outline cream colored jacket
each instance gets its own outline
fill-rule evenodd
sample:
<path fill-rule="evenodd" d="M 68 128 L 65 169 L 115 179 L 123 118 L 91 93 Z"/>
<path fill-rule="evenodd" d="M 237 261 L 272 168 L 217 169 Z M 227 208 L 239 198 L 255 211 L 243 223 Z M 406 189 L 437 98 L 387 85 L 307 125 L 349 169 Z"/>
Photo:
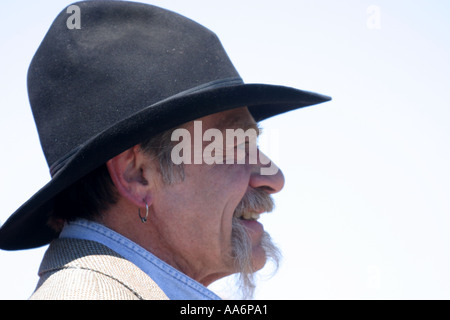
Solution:
<path fill-rule="evenodd" d="M 45 254 L 39 270 L 40 279 L 36 289 L 30 299 L 35 300 L 78 300 L 82 299 L 97 300 L 157 300 L 168 299 L 164 293 L 149 276 L 136 266 L 102 244 L 92 241 L 73 239 L 57 239 L 52 242 Z"/>

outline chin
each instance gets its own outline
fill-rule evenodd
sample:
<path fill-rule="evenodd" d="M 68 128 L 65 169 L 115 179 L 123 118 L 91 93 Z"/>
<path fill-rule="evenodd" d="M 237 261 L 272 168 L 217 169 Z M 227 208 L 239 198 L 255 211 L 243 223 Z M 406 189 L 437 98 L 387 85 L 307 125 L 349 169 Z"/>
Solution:
<path fill-rule="evenodd" d="M 253 248 L 252 251 L 252 266 L 254 271 L 258 271 L 262 269 L 265 265 L 267 260 L 267 257 L 265 251 L 260 244 L 258 246 Z"/>

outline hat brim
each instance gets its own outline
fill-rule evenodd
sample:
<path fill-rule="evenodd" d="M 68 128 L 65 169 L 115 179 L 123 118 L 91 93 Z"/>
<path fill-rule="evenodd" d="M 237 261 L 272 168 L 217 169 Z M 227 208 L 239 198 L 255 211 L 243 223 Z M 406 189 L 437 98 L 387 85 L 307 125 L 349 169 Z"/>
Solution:
<path fill-rule="evenodd" d="M 208 89 L 169 98 L 143 109 L 137 113 L 105 130 L 82 145 L 64 162 L 64 166 L 54 175 L 50 181 L 16 211 L 0 228 L 0 248 L 6 250 L 18 250 L 36 248 L 47 244 L 59 235 L 47 224 L 53 204 L 53 199 L 61 192 L 89 173 L 115 156 L 153 135 L 207 115 L 231 109 L 247 106 L 257 122 L 292 110 L 329 101 L 330 97 L 319 94 L 287 87 L 261 84 L 242 84 L 230 86 Z"/>

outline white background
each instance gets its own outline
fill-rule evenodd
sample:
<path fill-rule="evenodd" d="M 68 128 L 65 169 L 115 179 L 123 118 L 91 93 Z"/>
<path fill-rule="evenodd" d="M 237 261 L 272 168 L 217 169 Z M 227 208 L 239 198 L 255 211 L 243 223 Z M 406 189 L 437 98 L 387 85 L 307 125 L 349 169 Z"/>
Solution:
<path fill-rule="evenodd" d="M 285 85 L 333 96 L 332 102 L 278 116 L 262 123 L 264 129 L 263 148 L 280 166 L 286 177 L 285 189 L 276 196 L 277 210 L 263 218 L 264 225 L 284 252 L 283 263 L 277 274 L 269 279 L 260 279 L 256 299 L 450 299 L 449 257 L 450 195 L 450 102 L 450 2 L 442 0 L 371 0 L 298 0 L 258 1 L 156 0 L 150 2 L 185 15 L 215 31 L 246 83 L 258 82 Z M 17 208 L 51 179 L 42 153 L 27 98 L 26 73 L 30 61 L 54 17 L 72 2 L 58 0 L 1 1 L 0 7 L 0 222 L 4 222 Z M 13 252 L 0 251 L 0 299 L 25 299 L 30 296 L 38 279 L 36 272 L 46 247 L 32 250 Z M 211 286 L 225 298 L 235 297 L 227 280 Z"/>

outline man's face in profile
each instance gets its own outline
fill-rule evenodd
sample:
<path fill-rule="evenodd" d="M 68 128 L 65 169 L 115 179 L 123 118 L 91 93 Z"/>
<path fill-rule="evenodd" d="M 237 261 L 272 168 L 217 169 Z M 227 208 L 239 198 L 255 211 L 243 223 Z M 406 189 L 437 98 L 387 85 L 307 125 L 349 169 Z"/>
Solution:
<path fill-rule="evenodd" d="M 152 223 L 157 225 L 160 239 L 166 253 L 179 269 L 188 274 L 194 275 L 194 279 L 206 285 L 222 277 L 235 273 L 250 275 L 264 266 L 268 257 L 277 256 L 276 248 L 272 244 L 261 223 L 257 221 L 260 213 L 269 212 L 273 209 L 273 202 L 270 195 L 283 189 L 284 179 L 282 172 L 277 168 L 276 173 L 271 175 L 261 175 L 261 167 L 265 166 L 260 161 L 252 162 L 247 160 L 243 164 L 224 160 L 222 164 L 184 164 L 184 180 L 169 185 L 157 180 L 152 207 Z M 247 108 L 240 108 L 215 114 L 199 119 L 202 123 L 202 133 L 212 128 L 227 129 L 258 128 Z M 223 143 L 223 157 L 230 157 L 230 149 L 245 149 L 245 157 L 248 158 L 248 141 L 244 141 L 244 147 L 236 141 Z M 190 122 L 185 128 L 194 136 L 194 129 Z M 203 141 L 203 148 L 211 142 Z M 234 156 L 239 157 L 238 152 L 233 152 Z"/>

